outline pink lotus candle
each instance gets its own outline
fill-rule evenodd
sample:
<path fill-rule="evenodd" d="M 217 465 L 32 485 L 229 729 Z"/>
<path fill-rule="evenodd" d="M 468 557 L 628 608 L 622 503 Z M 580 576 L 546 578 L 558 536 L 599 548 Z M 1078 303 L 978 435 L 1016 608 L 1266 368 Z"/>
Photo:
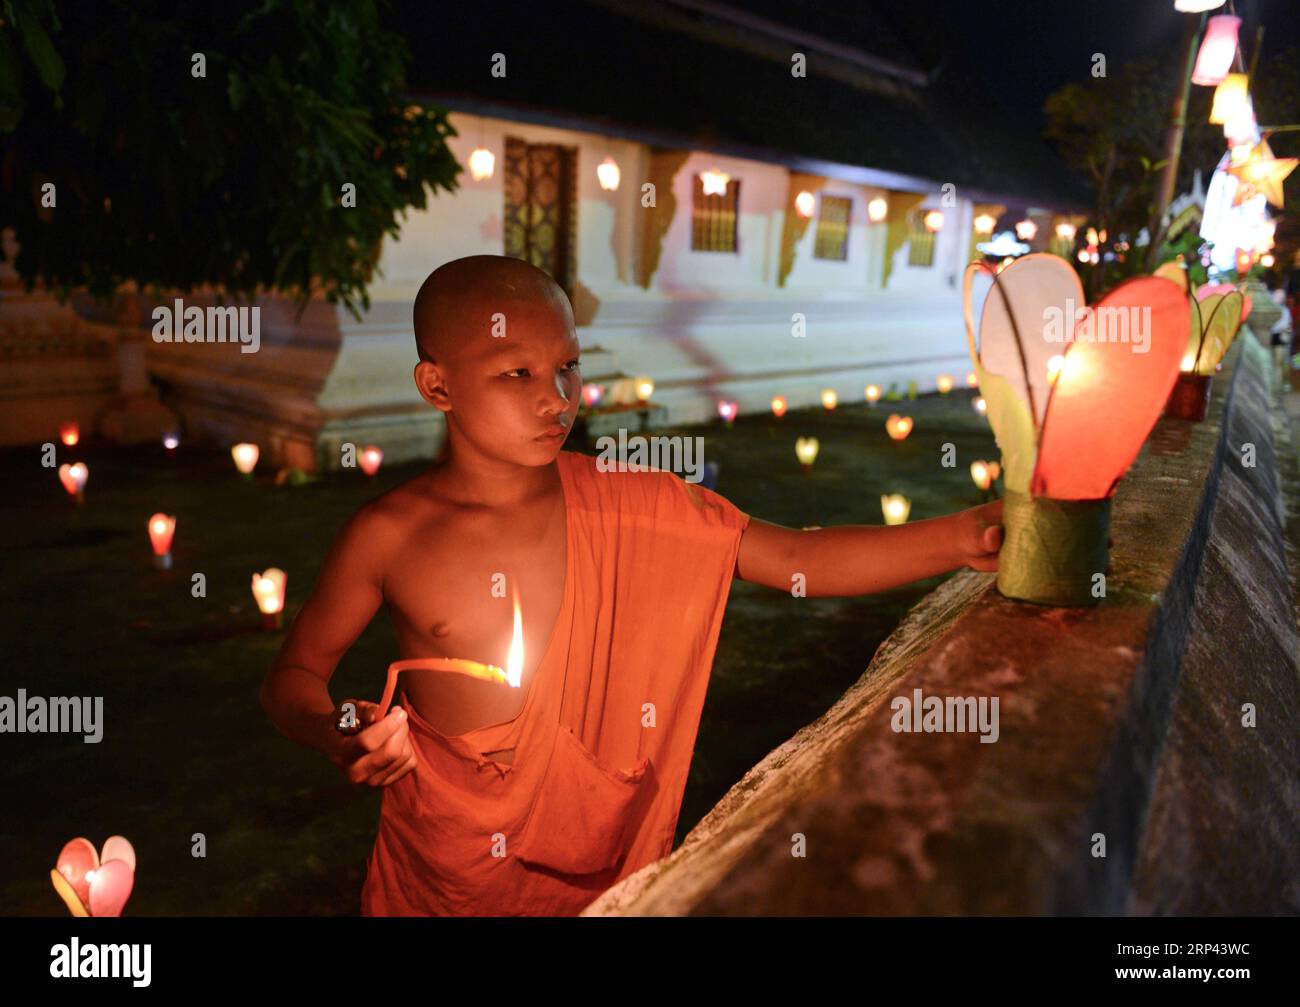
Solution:
<path fill-rule="evenodd" d="M 171 548 L 176 522 L 176 517 L 166 515 L 160 512 L 153 515 L 148 521 L 148 530 L 152 548 L 155 556 L 155 565 L 161 569 L 170 569 L 172 565 Z"/>
<path fill-rule="evenodd" d="M 262 614 L 264 628 L 273 630 L 281 628 L 286 589 L 287 577 L 284 571 L 277 568 L 271 568 L 260 574 L 255 572 L 252 576 L 252 592 Z"/>
<path fill-rule="evenodd" d="M 133 889 L 136 866 L 136 855 L 131 843 L 122 836 L 111 836 L 99 853 L 87 839 L 79 837 L 66 843 L 50 873 L 52 885 L 74 917 L 119 917 Z"/>
<path fill-rule="evenodd" d="M 362 450 L 359 457 L 359 466 L 368 477 L 372 477 L 378 472 L 384 455 L 382 450 L 374 445 L 367 445 Z"/>
<path fill-rule="evenodd" d="M 58 472 L 61 483 L 67 492 L 74 497 L 78 504 L 84 504 L 84 488 L 88 479 L 88 468 L 82 461 L 74 464 L 64 464 L 59 467 Z"/>

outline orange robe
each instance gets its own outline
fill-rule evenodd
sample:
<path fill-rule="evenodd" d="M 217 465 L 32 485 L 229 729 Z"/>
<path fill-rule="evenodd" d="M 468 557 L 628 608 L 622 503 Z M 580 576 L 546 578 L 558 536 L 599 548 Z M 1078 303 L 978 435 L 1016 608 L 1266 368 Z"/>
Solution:
<path fill-rule="evenodd" d="M 518 717 L 453 737 L 443 735 L 405 703 L 417 768 L 386 789 L 361 901 L 362 915 L 575 915 L 612 884 L 670 852 L 721 624 L 748 515 L 714 492 L 668 471 L 600 472 L 594 457 L 561 450 L 557 459 L 566 503 L 567 563 L 564 596 L 552 635 Z M 499 763 L 482 754 L 514 747 L 514 765 Z"/>

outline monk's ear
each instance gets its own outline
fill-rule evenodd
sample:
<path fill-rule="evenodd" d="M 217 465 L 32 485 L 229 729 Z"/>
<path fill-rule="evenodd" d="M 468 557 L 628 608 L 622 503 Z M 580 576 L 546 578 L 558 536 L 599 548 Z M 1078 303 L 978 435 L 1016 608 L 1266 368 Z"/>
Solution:
<path fill-rule="evenodd" d="M 422 360 L 414 368 L 414 379 L 418 390 L 426 402 L 445 412 L 451 410 L 451 402 L 446 387 L 444 375 L 437 364 Z"/>

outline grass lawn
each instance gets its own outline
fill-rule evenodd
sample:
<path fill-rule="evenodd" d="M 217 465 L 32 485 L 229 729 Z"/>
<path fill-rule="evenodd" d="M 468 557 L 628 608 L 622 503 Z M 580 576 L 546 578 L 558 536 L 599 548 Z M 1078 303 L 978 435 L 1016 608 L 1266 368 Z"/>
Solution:
<path fill-rule="evenodd" d="M 250 590 L 251 573 L 276 565 L 288 571 L 288 621 L 306 598 L 332 535 L 362 502 L 418 472 L 420 465 L 387 467 L 371 480 L 355 470 L 296 488 L 274 486 L 268 474 L 246 482 L 235 472 L 228 452 L 183 445 L 172 457 L 159 446 L 120 449 L 90 444 L 59 451 L 59 461 L 84 460 L 91 467 L 84 507 L 75 506 L 33 448 L 0 453 L 5 492 L 5 634 L 0 696 L 103 696 L 103 740 L 91 746 L 78 735 L 0 735 L 0 789 L 5 797 L 0 839 L 0 911 L 13 915 L 67 915 L 47 876 L 64 841 L 83 834 L 97 846 L 117 832 L 133 841 L 140 861 L 127 915 L 355 914 L 378 815 L 380 794 L 354 790 L 322 756 L 289 743 L 268 724 L 257 702 L 258 689 L 284 634 L 262 631 Z M 991 432 L 964 392 L 903 402 L 740 418 L 736 423 L 655 432 L 705 436 L 705 458 L 720 464 L 717 490 L 749 514 L 784 525 L 880 524 L 880 494 L 900 491 L 911 498 L 914 521 L 979 503 L 967 469 L 972 459 L 997 457 Z M 822 713 L 860 676 L 877 647 L 916 601 L 939 582 L 931 579 L 881 596 L 809 599 L 736 581 L 730 598 L 678 828 L 678 841 L 756 761 Z M 396 649 L 388 620 L 382 613 L 343 659 L 331 685 L 332 695 L 378 695 Z M 177 515 L 173 570 L 154 570 L 144 525 L 156 510 Z M 901 445 L 888 440 L 882 423 L 891 410 L 914 416 L 917 428 Z M 802 474 L 792 448 L 800 435 L 819 437 L 821 453 L 811 474 Z M 956 468 L 939 464 L 944 441 L 956 445 Z M 192 597 L 191 576 L 205 574 L 207 598 Z M 206 838 L 206 857 L 190 852 L 199 832 Z"/>

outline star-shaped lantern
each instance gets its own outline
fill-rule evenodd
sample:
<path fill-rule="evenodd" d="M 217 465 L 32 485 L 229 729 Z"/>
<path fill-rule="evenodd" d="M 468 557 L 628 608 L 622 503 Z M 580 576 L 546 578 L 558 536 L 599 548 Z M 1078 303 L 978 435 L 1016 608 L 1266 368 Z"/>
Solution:
<path fill-rule="evenodd" d="M 1227 171 L 1238 179 L 1239 184 L 1231 205 L 1236 206 L 1253 199 L 1256 195 L 1263 194 L 1269 203 L 1279 207 L 1284 205 L 1283 182 L 1300 162 L 1300 158 L 1275 158 L 1266 140 L 1262 140 L 1251 151 L 1249 157 L 1239 164 L 1229 166 Z"/>

